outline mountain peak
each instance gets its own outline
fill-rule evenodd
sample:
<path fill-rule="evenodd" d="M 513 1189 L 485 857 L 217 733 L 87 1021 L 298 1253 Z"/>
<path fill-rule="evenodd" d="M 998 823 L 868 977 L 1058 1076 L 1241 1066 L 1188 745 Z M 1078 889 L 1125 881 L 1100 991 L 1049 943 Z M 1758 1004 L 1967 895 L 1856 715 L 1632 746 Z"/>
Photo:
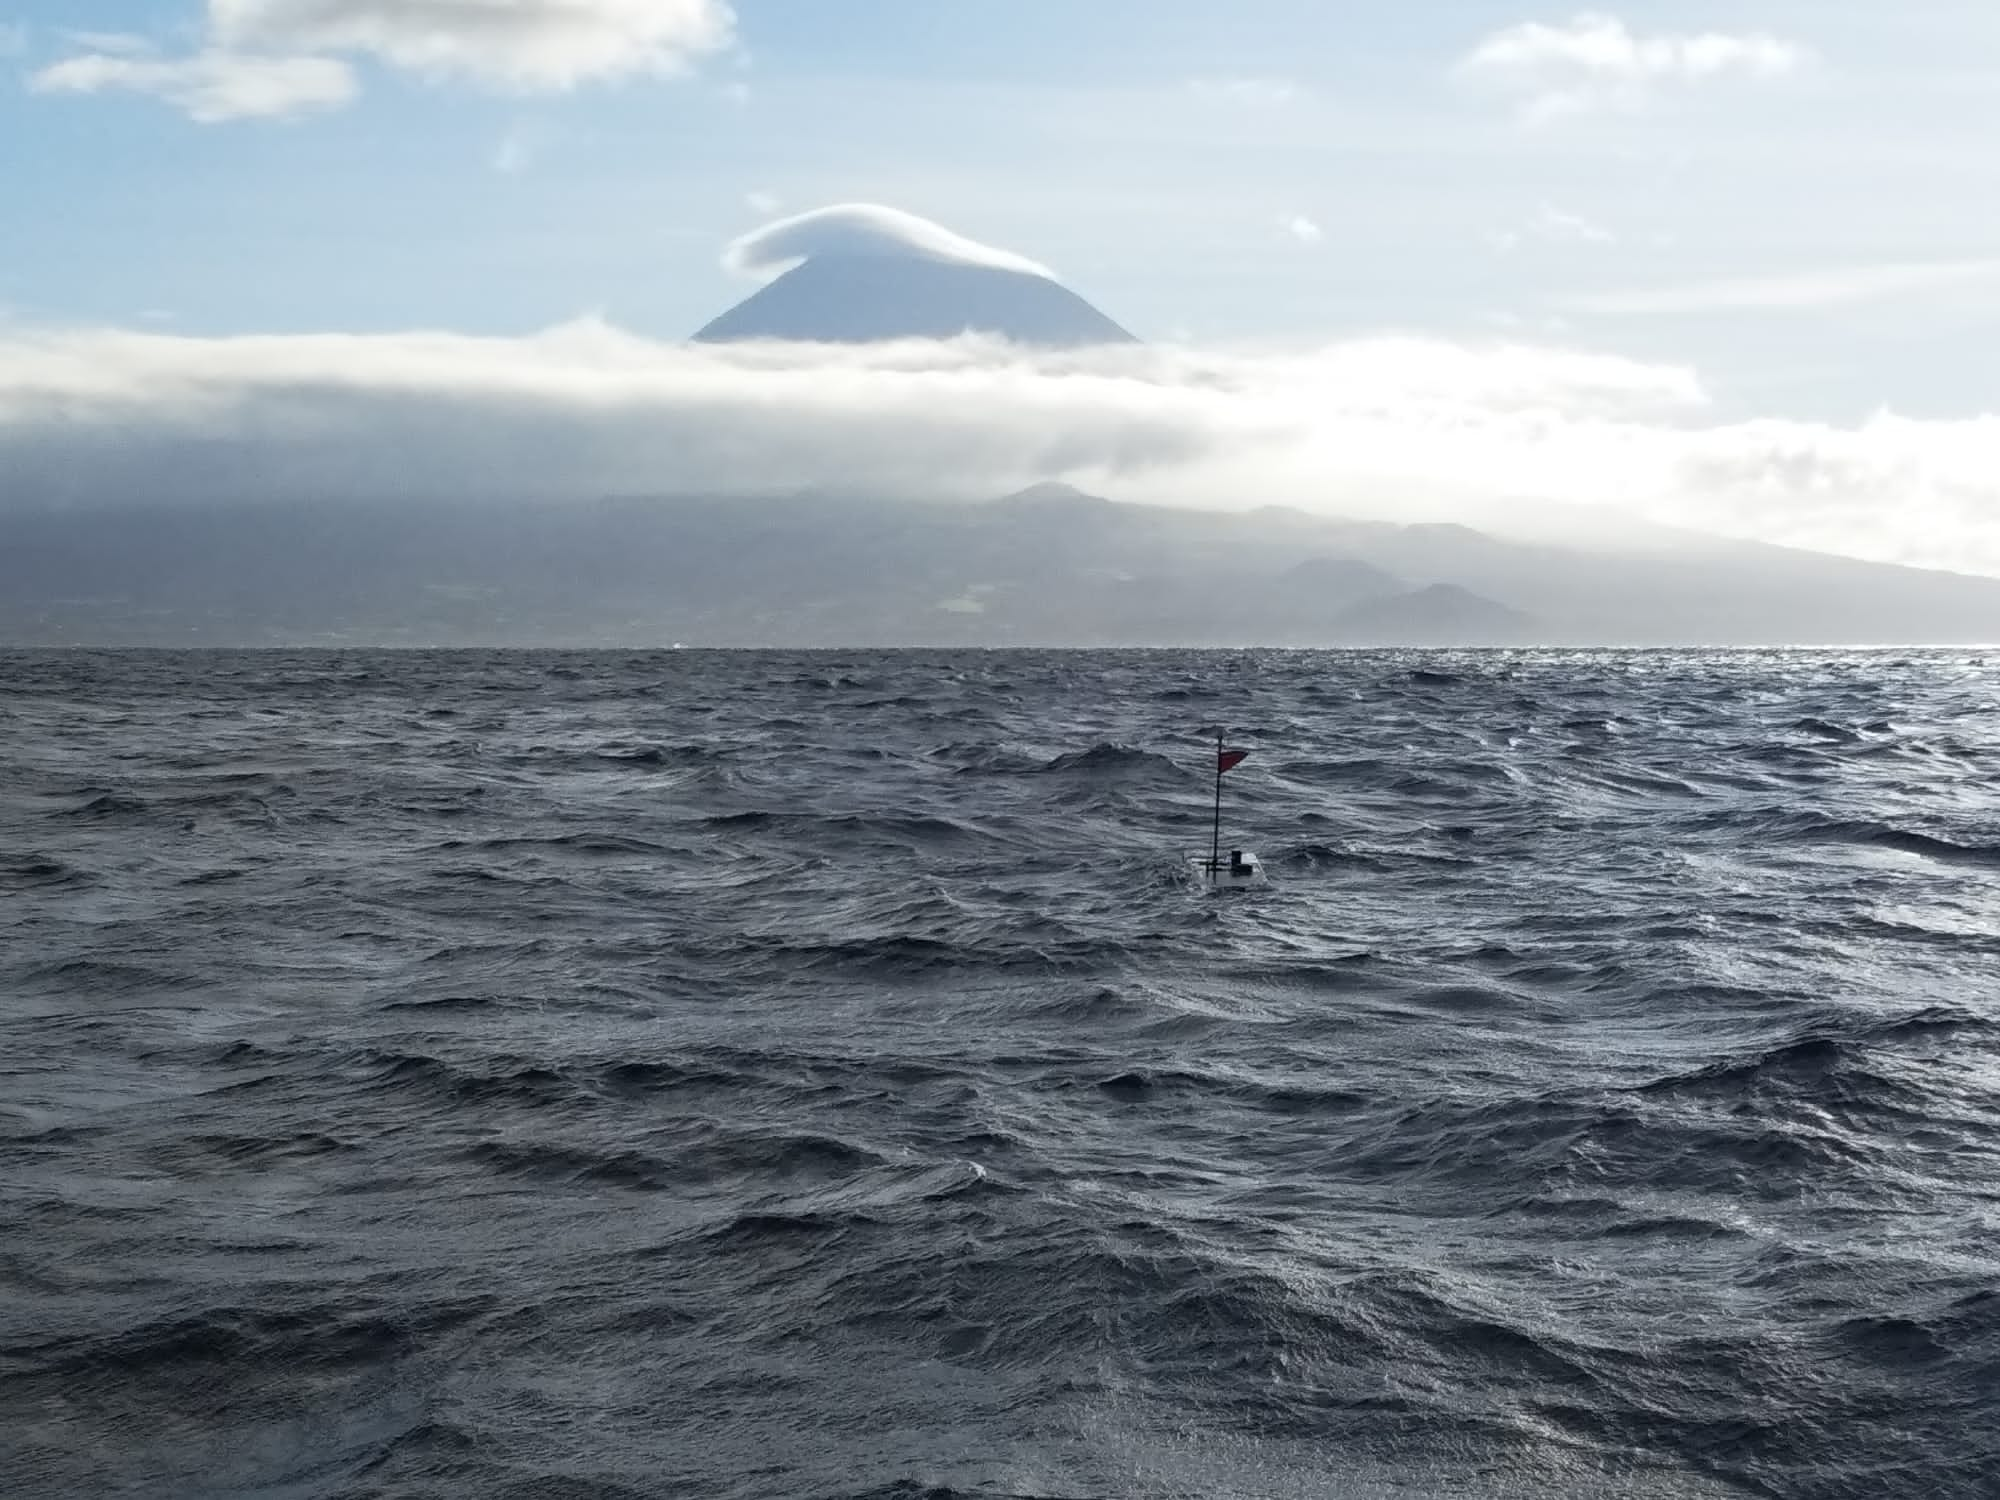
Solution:
<path fill-rule="evenodd" d="M 1062 481 L 1042 481 L 990 502 L 993 506 L 1021 509 L 1087 509 L 1098 510 L 1115 506 L 1116 502 L 1087 492 Z"/>
<path fill-rule="evenodd" d="M 831 343 L 863 343 L 915 338 L 948 339 L 968 333 L 996 335 L 1023 345 L 1064 348 L 1136 342 L 1135 337 L 1061 284 L 1045 277 L 1001 267 L 861 253 L 846 253 L 809 258 L 701 329 L 694 337 L 702 343 L 765 339 Z"/>
<path fill-rule="evenodd" d="M 876 205 L 838 205 L 769 225 L 735 242 L 724 258 L 737 271 L 783 273 L 694 335 L 700 343 L 764 339 L 829 343 L 864 343 L 916 338 L 946 340 L 966 333 L 996 335 L 1027 346 L 1069 348 L 1137 342 L 1131 334 L 1060 283 L 1046 267 L 1005 250 L 980 244 L 914 215 Z"/>

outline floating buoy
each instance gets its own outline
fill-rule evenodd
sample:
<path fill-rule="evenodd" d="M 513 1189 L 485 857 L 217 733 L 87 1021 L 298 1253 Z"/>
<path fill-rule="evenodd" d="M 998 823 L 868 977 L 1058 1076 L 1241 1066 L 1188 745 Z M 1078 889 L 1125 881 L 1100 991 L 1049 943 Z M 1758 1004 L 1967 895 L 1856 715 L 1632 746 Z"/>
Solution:
<path fill-rule="evenodd" d="M 1222 777 L 1248 757 L 1248 750 L 1226 748 L 1222 730 L 1218 728 L 1216 746 L 1214 815 L 1211 850 L 1206 857 L 1197 855 L 1189 857 L 1198 874 L 1210 889 L 1250 886 L 1266 883 L 1266 874 L 1256 854 L 1240 849 L 1231 849 L 1225 858 L 1221 849 L 1220 820 Z"/>
<path fill-rule="evenodd" d="M 1191 860 L 1206 883 L 1212 887 L 1221 888 L 1256 885 L 1266 883 L 1267 878 L 1260 860 L 1256 854 L 1241 850 L 1232 850 L 1223 858 L 1196 856 Z"/>

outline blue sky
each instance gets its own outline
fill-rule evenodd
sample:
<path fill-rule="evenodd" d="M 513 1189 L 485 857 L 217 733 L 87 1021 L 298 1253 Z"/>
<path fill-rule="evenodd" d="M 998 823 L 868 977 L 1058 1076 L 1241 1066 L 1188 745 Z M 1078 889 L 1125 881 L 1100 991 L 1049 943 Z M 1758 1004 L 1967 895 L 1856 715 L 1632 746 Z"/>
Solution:
<path fill-rule="evenodd" d="M 0 0 L 1 308 L 6 327 L 236 336 L 457 334 L 515 340 L 587 315 L 649 340 L 679 340 L 749 290 L 720 265 L 725 244 L 771 218 L 848 200 L 886 203 L 1043 262 L 1143 338 L 1206 349 L 1298 351 L 1391 337 L 1484 348 L 1503 341 L 1693 375 L 1706 423 L 1744 433 L 1777 421 L 1854 442 L 1885 412 L 1964 437 L 1992 419 L 2000 312 L 2000 7 L 1987 0 L 1662 0 L 1589 10 L 1512 0 L 1089 0 L 735 0 L 584 0 L 573 32 L 496 42 L 463 0 Z M 232 71 L 221 97 L 190 101 L 187 67 Z M 1855 550 L 1931 556 L 1939 538 L 1879 540 Z M 1788 464 L 1789 435 L 1757 472 Z M 524 27 L 548 0 L 516 0 Z"/>

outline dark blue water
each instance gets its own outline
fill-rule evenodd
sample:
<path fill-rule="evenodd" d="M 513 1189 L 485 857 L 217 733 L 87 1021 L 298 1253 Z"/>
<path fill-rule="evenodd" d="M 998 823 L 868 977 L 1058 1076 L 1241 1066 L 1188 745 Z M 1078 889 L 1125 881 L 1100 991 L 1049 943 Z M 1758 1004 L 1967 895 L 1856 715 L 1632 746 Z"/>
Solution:
<path fill-rule="evenodd" d="M 10 1496 L 1600 1496 L 1993 1497 L 2000 1469 L 2000 660 L 1956 654 L 688 654 L 53 654 L 0 656 L 0 1493 Z M 1205 895 L 1183 860 L 1207 843 L 1213 722 L 1254 753 L 1228 781 L 1228 828 L 1271 867 L 1266 890 Z"/>

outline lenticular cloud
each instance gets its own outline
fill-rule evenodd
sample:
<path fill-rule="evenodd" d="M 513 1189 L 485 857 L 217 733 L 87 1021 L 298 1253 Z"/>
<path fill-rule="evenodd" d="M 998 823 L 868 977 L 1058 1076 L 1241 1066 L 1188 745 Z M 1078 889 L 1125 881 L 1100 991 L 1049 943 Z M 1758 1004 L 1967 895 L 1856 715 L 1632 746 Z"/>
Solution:
<path fill-rule="evenodd" d="M 734 241 L 725 252 L 724 263 L 731 271 L 762 278 L 777 275 L 799 263 L 816 257 L 857 256 L 918 260 L 988 267 L 1055 279 L 1050 269 L 1015 253 L 971 240 L 925 218 L 886 206 L 858 203 L 831 206 L 771 223 Z"/>

